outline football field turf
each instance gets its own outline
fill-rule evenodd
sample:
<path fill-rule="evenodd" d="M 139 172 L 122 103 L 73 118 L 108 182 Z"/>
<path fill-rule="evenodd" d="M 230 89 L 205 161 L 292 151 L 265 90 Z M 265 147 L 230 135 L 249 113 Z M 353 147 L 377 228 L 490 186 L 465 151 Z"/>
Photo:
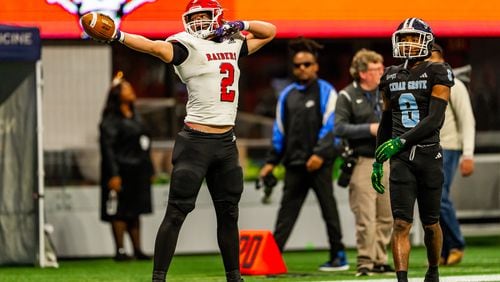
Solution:
<path fill-rule="evenodd" d="M 135 261 L 118 263 L 109 258 L 102 259 L 66 260 L 59 260 L 60 265 L 58 269 L 49 268 L 45 269 L 24 266 L 10 267 L 0 267 L 0 282 L 41 281 L 59 282 L 102 281 L 151 281 L 150 275 L 152 267 L 152 261 L 142 262 Z M 355 277 L 355 249 L 348 249 L 348 255 L 350 270 L 346 271 L 327 273 L 317 271 L 317 267 L 324 262 L 327 257 L 327 251 L 313 251 L 285 252 L 284 257 L 288 270 L 287 274 L 268 277 L 264 276 L 244 276 L 245 282 L 265 281 L 270 282 L 301 281 L 363 281 L 378 282 L 395 281 L 395 276 L 383 275 L 375 275 L 361 279 Z M 467 238 L 468 245 L 462 263 L 454 266 L 440 267 L 441 281 L 446 282 L 500 281 L 500 236 L 491 236 L 489 237 L 475 237 Z M 169 270 L 168 281 L 172 282 L 189 281 L 198 282 L 225 281 L 221 259 L 217 254 L 204 255 L 176 255 Z M 426 270 L 425 249 L 421 247 L 413 247 L 410 259 L 410 281 L 422 281 Z"/>

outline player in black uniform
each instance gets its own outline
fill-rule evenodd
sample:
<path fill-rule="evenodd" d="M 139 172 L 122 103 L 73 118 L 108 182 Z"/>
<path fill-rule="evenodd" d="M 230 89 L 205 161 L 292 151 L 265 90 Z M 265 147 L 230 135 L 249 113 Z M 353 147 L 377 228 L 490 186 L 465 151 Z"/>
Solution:
<path fill-rule="evenodd" d="M 379 88 L 384 100 L 384 109 L 377 136 L 377 147 L 372 174 L 372 183 L 375 190 L 380 193 L 384 193 L 384 186 L 380 183 L 383 174 L 382 163 L 390 158 L 390 185 L 391 207 L 394 220 L 392 244 L 392 250 L 398 281 L 407 281 L 410 247 L 409 235 L 413 220 L 413 212 L 415 201 L 417 201 L 421 220 L 425 233 L 424 241 L 427 249 L 428 267 L 424 282 L 439 281 L 438 267 L 442 243 L 442 234 L 439 223 L 441 189 L 443 181 L 442 154 L 439 142 L 439 132 L 442 125 L 451 87 L 454 83 L 451 68 L 445 63 L 432 63 L 424 60 L 431 55 L 431 49 L 434 38 L 431 28 L 422 20 L 415 18 L 409 18 L 402 22 L 392 36 L 393 57 L 404 59 L 404 64 L 387 68 L 381 79 Z"/>

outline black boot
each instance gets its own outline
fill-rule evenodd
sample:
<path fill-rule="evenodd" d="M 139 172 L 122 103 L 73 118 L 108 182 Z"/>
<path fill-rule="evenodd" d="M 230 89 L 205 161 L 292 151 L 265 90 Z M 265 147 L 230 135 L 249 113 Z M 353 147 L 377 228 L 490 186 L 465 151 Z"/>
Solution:
<path fill-rule="evenodd" d="M 430 266 L 427 271 L 425 277 L 424 282 L 439 282 L 439 279 L 438 266 Z"/>
<path fill-rule="evenodd" d="M 166 281 L 165 276 L 166 278 L 166 271 L 154 270 L 152 276 L 152 282 L 164 282 Z"/>
<path fill-rule="evenodd" d="M 237 269 L 238 270 L 229 271 L 231 272 L 226 272 L 226 276 L 227 282 L 242 282 L 244 281 L 241 277 L 240 271 Z"/>

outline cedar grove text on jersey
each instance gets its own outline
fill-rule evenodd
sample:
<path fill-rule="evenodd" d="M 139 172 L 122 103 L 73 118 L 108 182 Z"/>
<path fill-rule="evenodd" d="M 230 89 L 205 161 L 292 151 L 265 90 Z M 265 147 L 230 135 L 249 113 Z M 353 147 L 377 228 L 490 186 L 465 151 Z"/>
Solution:
<path fill-rule="evenodd" d="M 418 80 L 416 81 L 411 81 L 405 82 L 407 81 L 394 82 L 389 84 L 389 87 L 391 91 L 400 91 L 410 89 L 408 90 L 423 89 L 427 89 L 427 81 L 425 80 Z"/>

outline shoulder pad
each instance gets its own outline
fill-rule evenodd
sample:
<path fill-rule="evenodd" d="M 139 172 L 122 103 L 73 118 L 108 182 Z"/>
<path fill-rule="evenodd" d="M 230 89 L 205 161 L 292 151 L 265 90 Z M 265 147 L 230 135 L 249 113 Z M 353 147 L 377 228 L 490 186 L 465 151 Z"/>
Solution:
<path fill-rule="evenodd" d="M 432 82 L 433 85 L 438 84 L 440 84 L 445 85 L 450 87 L 454 85 L 454 76 L 451 68 L 448 63 L 443 63 L 431 62 L 427 67 L 432 78 L 434 78 Z"/>

